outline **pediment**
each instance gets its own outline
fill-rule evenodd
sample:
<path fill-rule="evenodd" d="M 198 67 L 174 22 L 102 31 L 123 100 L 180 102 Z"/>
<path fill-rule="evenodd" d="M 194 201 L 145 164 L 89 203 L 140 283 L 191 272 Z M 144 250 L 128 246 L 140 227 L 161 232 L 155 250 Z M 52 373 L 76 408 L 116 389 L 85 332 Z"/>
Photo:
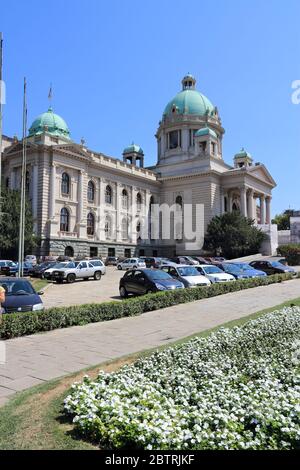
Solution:
<path fill-rule="evenodd" d="M 259 165 L 256 165 L 247 169 L 248 172 L 253 176 L 271 185 L 276 186 L 276 183 L 267 169 L 263 164 Z"/>
<path fill-rule="evenodd" d="M 79 156 L 87 158 L 91 157 L 90 156 L 89 152 L 84 150 L 82 146 L 74 143 L 69 143 L 71 144 L 64 144 L 56 145 L 52 148 L 57 152 L 64 152 L 70 154 Z"/>
<path fill-rule="evenodd" d="M 14 143 L 13 144 L 5 149 L 3 153 L 4 156 L 7 156 L 18 153 L 23 151 L 23 143 L 20 141 Z M 27 142 L 27 151 L 32 148 L 36 148 L 37 147 L 33 144 L 29 142 Z"/>

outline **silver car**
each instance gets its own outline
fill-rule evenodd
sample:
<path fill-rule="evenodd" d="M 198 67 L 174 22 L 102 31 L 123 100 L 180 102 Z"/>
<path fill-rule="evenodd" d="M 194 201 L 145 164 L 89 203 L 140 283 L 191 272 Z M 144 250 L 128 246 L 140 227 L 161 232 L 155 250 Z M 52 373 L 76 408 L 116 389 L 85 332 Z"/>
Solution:
<path fill-rule="evenodd" d="M 118 262 L 117 268 L 118 270 L 122 270 L 124 269 L 126 270 L 131 269 L 146 268 L 146 264 L 144 260 L 139 258 L 128 258 L 119 263 Z"/>

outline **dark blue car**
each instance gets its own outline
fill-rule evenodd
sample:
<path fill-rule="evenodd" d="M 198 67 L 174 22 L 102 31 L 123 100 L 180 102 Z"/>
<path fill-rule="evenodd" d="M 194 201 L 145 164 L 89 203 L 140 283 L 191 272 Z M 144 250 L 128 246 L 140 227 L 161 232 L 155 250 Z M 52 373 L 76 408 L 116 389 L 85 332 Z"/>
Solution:
<path fill-rule="evenodd" d="M 41 292 L 37 293 L 29 281 L 24 279 L 10 278 L 0 278 L 0 285 L 6 290 L 5 297 L 5 301 L 2 305 L 3 313 L 27 312 L 34 311 L 38 311 L 43 310 L 44 306 L 40 297 L 42 294 Z"/>
<path fill-rule="evenodd" d="M 33 268 L 32 264 L 28 262 L 25 262 L 22 264 L 23 268 L 23 276 L 27 276 L 31 275 Z M 19 263 L 15 263 L 14 265 L 9 267 L 9 271 L 7 273 L 8 276 L 16 276 L 18 272 Z"/>
<path fill-rule="evenodd" d="M 178 289 L 183 289 L 185 284 L 175 279 L 167 273 L 158 269 L 137 269 L 133 270 L 127 271 L 123 278 L 120 279 L 119 289 L 120 295 L 123 299 L 129 295 L 127 294 L 141 295 L 155 292 Z"/>

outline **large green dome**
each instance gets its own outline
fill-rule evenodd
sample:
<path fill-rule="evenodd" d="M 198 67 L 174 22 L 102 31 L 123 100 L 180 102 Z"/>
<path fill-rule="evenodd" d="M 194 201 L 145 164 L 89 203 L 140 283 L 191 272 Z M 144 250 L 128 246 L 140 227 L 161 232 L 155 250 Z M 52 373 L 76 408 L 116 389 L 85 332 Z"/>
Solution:
<path fill-rule="evenodd" d="M 51 134 L 55 136 L 62 137 L 70 139 L 70 132 L 68 127 L 65 121 L 58 115 L 54 113 L 51 107 L 48 110 L 48 111 L 38 116 L 34 121 L 31 126 L 29 130 L 29 136 L 38 135 L 46 131 Z"/>
<path fill-rule="evenodd" d="M 207 113 L 212 115 L 215 111 L 215 107 L 208 98 L 195 89 L 195 85 L 196 81 L 192 75 L 188 74 L 182 81 L 183 86 L 183 90 L 176 95 L 167 105 L 164 111 L 164 115 L 180 114 L 185 115 L 194 115 L 205 116 Z"/>

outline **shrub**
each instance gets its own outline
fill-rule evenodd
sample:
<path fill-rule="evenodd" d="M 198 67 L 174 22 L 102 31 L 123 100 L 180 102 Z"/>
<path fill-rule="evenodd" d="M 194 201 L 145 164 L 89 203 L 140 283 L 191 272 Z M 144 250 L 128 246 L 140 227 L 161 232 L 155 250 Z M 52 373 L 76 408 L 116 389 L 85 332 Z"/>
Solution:
<path fill-rule="evenodd" d="M 130 298 L 120 302 L 115 301 L 96 304 L 91 304 L 67 307 L 53 308 L 39 312 L 32 312 L 9 314 L 3 314 L 0 326 L 0 339 L 8 339 L 56 329 L 65 328 L 73 326 L 112 320 L 119 318 L 139 315 L 143 313 L 215 296 L 237 291 L 244 289 L 267 285 L 284 281 L 292 278 L 292 274 L 278 274 L 273 276 L 243 280 L 227 283 L 214 284 L 208 287 L 200 287 L 188 289 L 181 289 L 170 291 L 156 293 L 134 298 Z"/>
<path fill-rule="evenodd" d="M 284 245 L 279 247 L 278 250 L 279 255 L 285 257 L 289 265 L 293 266 L 300 265 L 300 244 L 287 244 L 289 245 Z"/>

